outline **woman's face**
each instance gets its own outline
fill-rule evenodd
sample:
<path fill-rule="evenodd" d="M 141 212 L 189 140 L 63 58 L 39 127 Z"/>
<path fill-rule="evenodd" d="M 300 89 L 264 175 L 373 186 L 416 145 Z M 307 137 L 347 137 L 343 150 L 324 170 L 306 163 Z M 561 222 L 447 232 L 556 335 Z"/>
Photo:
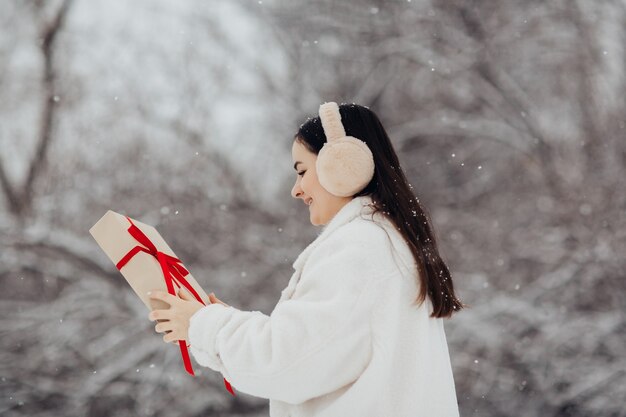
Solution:
<path fill-rule="evenodd" d="M 297 178 L 294 186 L 291 191 L 292 197 L 302 199 L 305 204 L 312 202 L 308 207 L 310 214 L 310 220 L 313 225 L 326 225 L 343 206 L 353 199 L 350 197 L 339 197 L 331 194 L 325 189 L 319 183 L 316 171 L 316 165 L 317 155 L 311 152 L 303 145 L 295 139 L 292 148 L 292 157 L 296 171 Z"/>

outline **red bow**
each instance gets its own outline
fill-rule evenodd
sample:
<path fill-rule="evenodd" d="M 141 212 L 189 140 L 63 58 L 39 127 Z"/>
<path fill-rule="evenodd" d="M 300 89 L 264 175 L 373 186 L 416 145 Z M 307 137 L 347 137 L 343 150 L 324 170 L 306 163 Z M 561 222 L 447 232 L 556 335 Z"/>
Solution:
<path fill-rule="evenodd" d="M 174 285 L 178 287 L 184 286 L 198 301 L 205 305 L 205 303 L 185 278 L 189 273 L 182 265 L 180 260 L 157 250 L 155 246 L 143 232 L 127 217 L 131 225 L 127 231 L 143 246 L 136 246 L 127 253 L 116 265 L 119 271 L 124 266 L 139 252 L 144 252 L 149 254 L 156 258 L 162 269 L 167 288 L 169 293 L 176 296 Z M 179 340 L 180 349 L 186 371 L 193 376 L 195 376 L 185 341 Z M 224 378 L 225 388 L 233 395 L 235 395 L 230 383 Z"/>

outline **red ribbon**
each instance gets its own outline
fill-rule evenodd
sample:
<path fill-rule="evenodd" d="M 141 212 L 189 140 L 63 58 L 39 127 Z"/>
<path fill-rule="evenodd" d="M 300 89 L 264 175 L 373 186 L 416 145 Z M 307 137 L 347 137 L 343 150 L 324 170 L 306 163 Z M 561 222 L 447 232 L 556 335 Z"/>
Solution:
<path fill-rule="evenodd" d="M 206 305 L 195 290 L 184 277 L 190 273 L 183 267 L 181 260 L 157 250 L 155 245 L 149 239 L 132 221 L 127 215 L 126 217 L 131 225 L 127 231 L 142 245 L 136 246 L 127 253 L 116 265 L 119 271 L 124 266 L 139 252 L 144 252 L 149 254 L 156 258 L 162 269 L 168 292 L 173 295 L 177 296 L 174 285 L 178 287 L 184 286 L 197 300 Z M 184 340 L 178 340 L 180 349 L 186 371 L 193 376 L 195 376 L 190 359 L 187 346 Z M 225 387 L 233 396 L 235 394 L 229 382 L 224 378 Z"/>

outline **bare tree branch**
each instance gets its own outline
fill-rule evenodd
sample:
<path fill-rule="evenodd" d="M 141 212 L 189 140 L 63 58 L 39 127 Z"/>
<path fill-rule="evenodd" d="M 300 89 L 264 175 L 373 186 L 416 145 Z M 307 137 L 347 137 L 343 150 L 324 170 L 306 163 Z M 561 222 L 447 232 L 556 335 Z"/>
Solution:
<path fill-rule="evenodd" d="M 0 182 L 9 204 L 10 212 L 19 217 L 23 217 L 32 209 L 33 189 L 35 181 L 45 165 L 45 160 L 51 141 L 57 99 L 56 85 L 56 75 L 54 65 L 55 41 L 65 22 L 68 12 L 73 0 L 65 0 L 60 7 L 51 22 L 45 25 L 41 33 L 41 51 L 44 62 L 43 91 L 45 96 L 39 133 L 35 152 L 30 162 L 26 178 L 23 185 L 19 191 L 11 185 L 2 164 L 0 162 Z M 35 3 L 36 7 L 44 7 L 43 3 Z"/>

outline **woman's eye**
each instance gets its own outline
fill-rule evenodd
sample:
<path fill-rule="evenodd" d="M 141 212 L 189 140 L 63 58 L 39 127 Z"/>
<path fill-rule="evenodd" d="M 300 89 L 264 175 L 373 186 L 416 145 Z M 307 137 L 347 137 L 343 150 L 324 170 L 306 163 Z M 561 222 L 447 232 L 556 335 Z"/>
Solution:
<path fill-rule="evenodd" d="M 301 171 L 303 172 L 298 172 L 297 174 L 301 176 L 307 171 Z"/>

